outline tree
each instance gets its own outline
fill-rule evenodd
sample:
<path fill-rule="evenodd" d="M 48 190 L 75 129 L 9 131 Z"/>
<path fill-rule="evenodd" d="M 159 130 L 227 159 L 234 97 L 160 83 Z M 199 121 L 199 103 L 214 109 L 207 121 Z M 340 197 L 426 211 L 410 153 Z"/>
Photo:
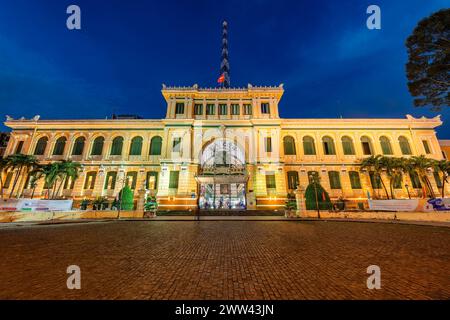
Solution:
<path fill-rule="evenodd" d="M 361 162 L 360 170 L 365 170 L 372 171 L 374 175 L 374 177 L 379 179 L 385 192 L 387 199 L 390 199 L 388 191 L 384 182 L 381 176 L 381 172 L 382 172 L 385 166 L 385 162 L 384 164 L 381 155 L 377 155 L 375 156 L 373 155 L 371 156 L 363 159 Z"/>
<path fill-rule="evenodd" d="M 450 162 L 446 160 L 441 160 L 439 161 L 434 161 L 433 163 L 433 167 L 436 172 L 441 172 L 442 174 L 442 179 L 441 194 L 442 198 L 445 198 L 445 183 L 448 182 L 447 179 L 450 173 Z"/>
<path fill-rule="evenodd" d="M 425 191 L 427 191 L 431 198 L 435 198 L 433 189 L 427 175 L 428 170 L 432 168 L 434 164 L 432 159 L 427 158 L 423 155 L 420 156 L 414 156 L 409 159 L 409 163 L 411 168 L 417 172 L 420 180 L 423 184 L 425 187 Z"/>
<path fill-rule="evenodd" d="M 133 192 L 127 184 L 121 191 L 120 193 L 121 205 L 120 204 L 121 209 L 126 210 L 133 210 L 134 206 L 134 197 Z"/>
<path fill-rule="evenodd" d="M 380 167 L 385 171 L 389 181 L 389 187 L 392 200 L 395 199 L 394 189 L 396 181 L 402 181 L 404 164 L 405 158 L 399 158 L 383 156 L 379 158 L 380 163 Z"/>
<path fill-rule="evenodd" d="M 317 210 L 317 203 L 320 210 L 331 210 L 332 206 L 329 195 L 321 185 L 320 183 L 320 179 L 317 174 L 313 174 L 310 182 L 305 191 L 305 202 L 307 210 Z M 316 196 L 317 193 L 317 198 Z"/>
<path fill-rule="evenodd" d="M 81 169 L 81 164 L 77 162 L 74 162 L 70 160 L 63 160 L 57 164 L 59 164 L 57 171 L 59 171 L 58 172 L 57 176 L 60 181 L 59 187 L 57 189 L 56 193 L 54 192 L 52 196 L 52 198 L 59 195 L 62 185 L 65 183 L 66 179 L 72 178 L 72 181 L 78 178 L 80 169 Z"/>
<path fill-rule="evenodd" d="M 20 177 L 27 176 L 30 171 L 38 165 L 37 161 L 35 157 L 31 155 L 17 154 L 7 156 L 6 161 L 6 169 L 12 170 L 16 170 L 16 172 L 13 183 L 10 193 L 9 198 L 11 198 L 16 188 L 17 183 Z M 17 197 L 19 197 L 21 192 L 18 189 L 17 193 Z M 20 188 L 21 183 L 18 187 Z"/>
<path fill-rule="evenodd" d="M 432 110 L 438 111 L 444 106 L 450 106 L 449 78 L 450 66 L 450 9 L 443 9 L 426 18 L 421 20 L 407 40 L 406 44 L 409 58 L 406 67 L 409 91 L 414 98 L 414 103 L 416 107 L 431 106 Z"/>
<path fill-rule="evenodd" d="M 7 166 L 7 162 L 6 159 L 2 158 L 0 158 L 0 196 L 2 200 L 3 198 L 3 172 L 6 171 Z"/>

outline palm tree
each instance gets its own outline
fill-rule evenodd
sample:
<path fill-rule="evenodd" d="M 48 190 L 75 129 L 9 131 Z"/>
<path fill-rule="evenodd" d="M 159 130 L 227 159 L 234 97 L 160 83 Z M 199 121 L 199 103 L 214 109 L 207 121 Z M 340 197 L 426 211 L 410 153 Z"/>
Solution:
<path fill-rule="evenodd" d="M 425 192 L 426 190 L 432 199 L 435 197 L 432 187 L 427 175 L 428 170 L 434 166 L 433 161 L 433 159 L 426 158 L 423 154 L 419 156 L 412 156 L 409 160 L 411 166 L 418 174 L 420 181 L 424 184 L 425 188 Z"/>
<path fill-rule="evenodd" d="M 381 167 L 384 169 L 389 180 L 389 187 L 392 200 L 393 199 L 395 199 L 394 188 L 396 181 L 402 181 L 403 173 L 403 163 L 405 159 L 403 158 L 398 158 L 384 156 L 380 158 Z"/>
<path fill-rule="evenodd" d="M 433 167 L 436 172 L 442 172 L 442 178 L 441 195 L 443 199 L 445 196 L 445 183 L 448 182 L 447 179 L 450 173 L 450 162 L 446 160 L 441 160 L 439 161 L 434 161 L 433 163 Z"/>
<path fill-rule="evenodd" d="M 15 154 L 7 157 L 6 160 L 6 168 L 12 170 L 16 170 L 16 173 L 14 179 L 13 185 L 10 192 L 9 198 L 11 198 L 13 194 L 20 176 L 23 180 L 23 177 L 27 175 L 32 169 L 38 165 L 36 158 L 33 155 Z M 19 189 L 16 196 L 19 197 L 21 193 Z M 21 183 L 18 187 L 20 188 Z"/>
<path fill-rule="evenodd" d="M 0 196 L 2 200 L 3 198 L 3 172 L 6 171 L 7 166 L 7 162 L 6 159 L 2 158 L 0 158 Z"/>
<path fill-rule="evenodd" d="M 375 155 L 377 156 L 372 155 L 372 156 L 362 159 L 360 165 L 360 170 L 365 170 L 372 171 L 374 174 L 374 179 L 378 178 L 379 179 L 384 190 L 386 194 L 387 199 L 390 199 L 388 191 L 384 182 L 381 176 L 381 173 L 384 168 L 385 164 L 382 160 L 383 157 L 380 155 Z"/>
<path fill-rule="evenodd" d="M 81 164 L 77 162 L 73 162 L 72 160 L 62 160 L 59 164 L 59 168 L 60 174 L 58 175 L 61 179 L 59 186 L 56 193 L 53 194 L 53 198 L 58 195 L 59 195 L 63 183 L 65 183 L 66 179 L 72 179 L 72 181 L 78 178 L 80 169 L 81 169 Z"/>

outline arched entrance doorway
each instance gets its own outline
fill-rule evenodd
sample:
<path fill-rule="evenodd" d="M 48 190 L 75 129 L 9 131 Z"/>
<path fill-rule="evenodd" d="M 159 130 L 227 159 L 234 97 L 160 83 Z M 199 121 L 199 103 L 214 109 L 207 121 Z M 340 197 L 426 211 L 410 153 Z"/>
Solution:
<path fill-rule="evenodd" d="M 205 145 L 200 158 L 200 166 L 199 173 L 196 177 L 199 187 L 199 208 L 203 210 L 242 210 L 246 208 L 246 187 L 248 177 L 245 168 L 245 152 L 233 141 L 225 139 L 216 139 Z"/>

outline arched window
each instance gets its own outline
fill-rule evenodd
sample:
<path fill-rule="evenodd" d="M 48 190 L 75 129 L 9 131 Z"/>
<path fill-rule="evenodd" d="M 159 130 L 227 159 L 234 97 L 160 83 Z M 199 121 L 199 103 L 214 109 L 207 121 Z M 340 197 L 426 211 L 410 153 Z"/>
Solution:
<path fill-rule="evenodd" d="M 355 155 L 355 151 L 352 139 L 350 137 L 346 136 L 345 136 L 341 139 L 344 155 Z"/>
<path fill-rule="evenodd" d="M 73 157 L 74 156 L 78 156 L 83 154 L 84 147 L 85 143 L 85 138 L 83 137 L 79 137 L 75 140 L 72 152 Z"/>
<path fill-rule="evenodd" d="M 48 142 L 48 138 L 46 137 L 41 137 L 37 142 L 34 153 L 34 155 L 44 155 L 46 147 Z"/>
<path fill-rule="evenodd" d="M 336 154 L 335 149 L 334 142 L 332 138 L 328 136 L 326 136 L 322 138 L 323 146 L 323 150 L 325 155 L 334 155 Z"/>
<path fill-rule="evenodd" d="M 373 150 L 372 145 L 370 140 L 367 136 L 363 136 L 362 138 L 361 136 L 361 143 L 364 156 L 365 155 L 371 155 L 373 154 Z"/>
<path fill-rule="evenodd" d="M 387 137 L 383 136 L 381 137 L 380 138 L 380 143 L 382 151 L 384 155 L 392 155 L 393 153 L 390 141 Z"/>
<path fill-rule="evenodd" d="M 314 140 L 313 138 L 309 136 L 305 136 L 304 138 L 303 136 L 303 143 L 304 155 L 315 155 L 316 153 Z"/>
<path fill-rule="evenodd" d="M 294 138 L 290 136 L 286 136 L 283 140 L 284 148 L 284 154 L 287 155 L 296 155 L 295 140 Z"/>
<path fill-rule="evenodd" d="M 124 141 L 123 137 L 119 136 L 117 137 L 115 137 L 112 142 L 111 151 L 110 155 L 117 156 L 122 154 L 123 142 Z"/>
<path fill-rule="evenodd" d="M 410 145 L 407 138 L 403 136 L 400 136 L 398 139 L 401 151 L 403 155 L 410 155 L 412 154 L 411 150 Z"/>
<path fill-rule="evenodd" d="M 151 139 L 150 147 L 150 151 L 149 154 L 152 155 L 161 155 L 162 143 L 162 139 L 160 136 L 156 136 Z"/>
<path fill-rule="evenodd" d="M 63 155 L 67 139 L 65 137 L 61 137 L 56 140 L 55 146 L 53 150 L 53 154 L 54 156 L 58 156 Z"/>
<path fill-rule="evenodd" d="M 130 147 L 130 155 L 141 155 L 142 150 L 143 138 L 139 136 L 137 136 L 132 139 Z"/>
<path fill-rule="evenodd" d="M 98 137 L 94 140 L 91 153 L 92 156 L 97 156 L 102 155 L 104 142 L 104 138 L 101 136 L 99 137 Z"/>

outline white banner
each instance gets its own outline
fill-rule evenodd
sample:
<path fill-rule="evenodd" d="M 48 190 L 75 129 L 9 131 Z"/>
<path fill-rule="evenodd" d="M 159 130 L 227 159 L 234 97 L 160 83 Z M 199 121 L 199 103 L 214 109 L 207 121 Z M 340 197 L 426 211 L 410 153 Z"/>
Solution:
<path fill-rule="evenodd" d="M 369 200 L 369 206 L 370 210 L 387 211 L 413 211 L 417 210 L 419 203 L 419 199 L 403 199 L 401 200 Z"/>
<path fill-rule="evenodd" d="M 0 211 L 68 211 L 72 209 L 73 200 L 52 200 L 30 199 L 7 199 L 0 202 Z"/>

